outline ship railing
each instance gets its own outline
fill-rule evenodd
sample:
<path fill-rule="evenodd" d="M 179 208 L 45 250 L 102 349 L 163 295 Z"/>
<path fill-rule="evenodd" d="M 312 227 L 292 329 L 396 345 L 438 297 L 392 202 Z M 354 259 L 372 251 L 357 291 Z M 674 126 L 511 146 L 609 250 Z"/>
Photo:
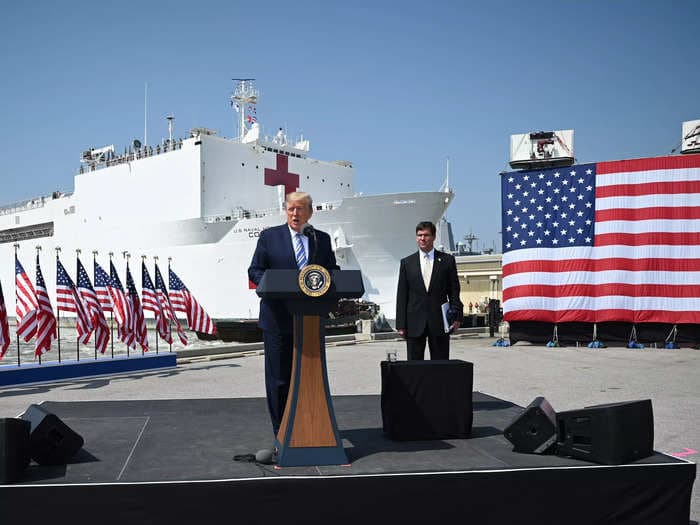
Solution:
<path fill-rule="evenodd" d="M 143 146 L 137 149 L 130 149 L 123 154 L 119 155 L 115 155 L 111 153 L 103 159 L 96 161 L 88 161 L 79 168 L 79 174 L 82 174 L 102 169 L 109 167 L 127 163 L 146 158 L 181 149 L 183 144 L 184 139 L 180 138 L 171 142 L 168 138 L 161 144 L 155 146 Z"/>
<path fill-rule="evenodd" d="M 0 209 L 0 215 L 5 215 L 19 212 L 43 207 L 45 204 L 45 197 L 40 197 L 40 198 L 29 200 L 31 201 L 22 201 L 11 204 Z"/>
<path fill-rule="evenodd" d="M 6 215 L 26 211 L 28 210 L 42 208 L 49 201 L 72 195 L 72 193 L 65 193 L 57 191 L 50 196 L 42 196 L 29 200 L 18 201 L 2 207 L 0 210 L 0 215 Z"/>

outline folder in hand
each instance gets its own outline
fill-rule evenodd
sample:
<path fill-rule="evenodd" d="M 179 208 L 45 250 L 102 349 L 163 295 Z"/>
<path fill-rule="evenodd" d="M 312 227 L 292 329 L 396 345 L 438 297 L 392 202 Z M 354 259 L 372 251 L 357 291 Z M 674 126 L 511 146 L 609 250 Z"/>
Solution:
<path fill-rule="evenodd" d="M 446 302 L 441 305 L 442 316 L 443 320 L 444 330 L 445 334 L 450 332 L 450 324 L 448 321 L 448 314 L 450 307 L 450 306 L 449 302 Z"/>

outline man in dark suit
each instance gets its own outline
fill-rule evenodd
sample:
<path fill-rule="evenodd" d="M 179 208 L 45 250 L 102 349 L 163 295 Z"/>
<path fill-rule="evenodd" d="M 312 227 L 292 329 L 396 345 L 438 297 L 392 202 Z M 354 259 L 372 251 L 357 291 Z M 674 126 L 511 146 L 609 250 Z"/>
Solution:
<path fill-rule="evenodd" d="M 436 227 L 432 222 L 424 221 L 416 225 L 416 237 L 419 251 L 401 260 L 397 292 L 396 321 L 396 329 L 402 337 L 406 338 L 408 360 L 423 360 L 426 341 L 428 341 L 431 359 L 449 359 L 449 333 L 445 329 L 442 305 L 448 302 L 448 327 L 450 332 L 459 328 L 463 317 L 463 306 L 459 298 L 460 290 L 455 260 L 452 255 L 436 250 L 433 246 L 436 234 Z"/>
<path fill-rule="evenodd" d="M 329 270 L 339 269 L 332 249 L 329 234 L 317 230 L 311 239 L 301 234 L 302 228 L 309 220 L 313 212 L 313 204 L 310 194 L 302 192 L 295 192 L 287 195 L 285 203 L 287 223 L 266 229 L 261 232 L 248 272 L 249 279 L 257 285 L 267 269 L 300 269 L 307 264 L 318 264 Z M 290 385 L 293 354 L 293 317 L 286 308 L 283 301 L 261 299 L 258 324 L 263 332 L 265 363 L 265 379 L 268 407 L 275 437 L 278 433 L 285 407 Z"/>

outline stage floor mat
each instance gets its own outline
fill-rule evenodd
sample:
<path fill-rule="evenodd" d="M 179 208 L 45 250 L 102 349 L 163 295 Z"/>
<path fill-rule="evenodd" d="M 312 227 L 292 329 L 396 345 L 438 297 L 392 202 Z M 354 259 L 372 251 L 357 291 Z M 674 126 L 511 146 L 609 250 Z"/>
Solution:
<path fill-rule="evenodd" d="M 333 401 L 339 429 L 350 464 L 345 466 L 293 467 L 280 468 L 232 459 L 237 455 L 254 454 L 258 449 L 271 447 L 273 439 L 265 398 L 55 402 L 41 404 L 84 438 L 84 448 L 65 466 L 41 466 L 32 462 L 20 482 L 0 487 L 0 505 L 4 508 L 47 497 L 55 502 L 83 501 L 82 523 L 95 519 L 107 523 L 111 509 L 127 508 L 134 522 L 165 522 L 179 518 L 225 519 L 229 507 L 237 509 L 228 517 L 247 516 L 246 522 L 265 522 L 265 513 L 256 510 L 283 504 L 287 511 L 301 512 L 313 501 L 317 508 L 314 520 L 307 515 L 304 522 L 350 523 L 386 500 L 391 511 L 383 517 L 412 522 L 428 519 L 431 506 L 404 505 L 397 513 L 396 498 L 432 498 L 429 492 L 441 487 L 440 506 L 445 498 L 467 498 L 465 502 L 451 499 L 445 515 L 464 513 L 464 507 L 496 524 L 515 518 L 521 523 L 586 523 L 590 518 L 602 523 L 686 523 L 696 465 L 656 452 L 650 457 L 622 466 L 599 465 L 559 456 L 515 453 L 502 431 L 523 409 L 507 401 L 476 392 L 472 395 L 474 420 L 471 438 L 433 441 L 396 442 L 383 435 L 379 395 L 335 396 Z M 568 520 L 554 514 L 568 508 L 579 496 L 585 511 L 576 510 Z M 179 498 L 195 499 L 201 511 L 191 515 L 182 509 Z M 30 490 L 82 487 L 78 501 L 70 490 Z M 58 506 L 46 518 L 70 511 L 70 506 Z M 349 497 L 358 504 L 336 515 Z M 671 501 L 655 502 L 659 495 L 671 491 Z M 26 514 L 17 509 L 8 515 L 24 520 Z M 638 486 L 650 489 L 640 503 Z M 39 519 L 43 511 L 34 508 L 30 513 Z M 632 491 L 630 503 L 619 500 Z M 270 485 L 271 478 L 279 479 L 280 485 Z M 580 495 L 568 494 L 565 484 Z M 498 503 L 510 501 L 512 509 Z M 327 480 L 321 486 L 312 480 Z M 308 490 L 316 496 L 309 501 Z M 537 494 L 542 501 L 531 500 Z"/>

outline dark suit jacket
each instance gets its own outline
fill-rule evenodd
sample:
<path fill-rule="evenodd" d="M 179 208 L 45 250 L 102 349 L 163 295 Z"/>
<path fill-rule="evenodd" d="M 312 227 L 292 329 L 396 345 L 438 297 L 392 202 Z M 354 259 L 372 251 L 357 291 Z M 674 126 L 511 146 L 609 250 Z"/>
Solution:
<path fill-rule="evenodd" d="M 266 229 L 261 232 L 248 272 L 249 279 L 257 285 L 267 269 L 297 269 L 297 264 L 288 225 L 284 224 Z M 287 310 L 282 301 L 266 300 L 261 300 L 258 324 L 260 329 L 285 333 L 292 333 L 292 316 Z M 319 264 L 329 270 L 339 269 L 332 249 L 329 235 L 316 229 L 316 247 L 310 239 L 308 259 L 309 263 Z"/>
<path fill-rule="evenodd" d="M 417 252 L 401 260 L 397 293 L 396 320 L 396 329 L 407 329 L 407 337 L 418 337 L 422 335 L 427 325 L 432 335 L 445 335 L 441 309 L 442 303 L 449 302 L 451 310 L 455 313 L 455 320 L 462 320 L 463 312 L 463 306 L 459 297 L 460 289 L 454 256 L 435 250 L 433 265 L 429 290 L 426 291 L 422 276 L 419 256 Z"/>

